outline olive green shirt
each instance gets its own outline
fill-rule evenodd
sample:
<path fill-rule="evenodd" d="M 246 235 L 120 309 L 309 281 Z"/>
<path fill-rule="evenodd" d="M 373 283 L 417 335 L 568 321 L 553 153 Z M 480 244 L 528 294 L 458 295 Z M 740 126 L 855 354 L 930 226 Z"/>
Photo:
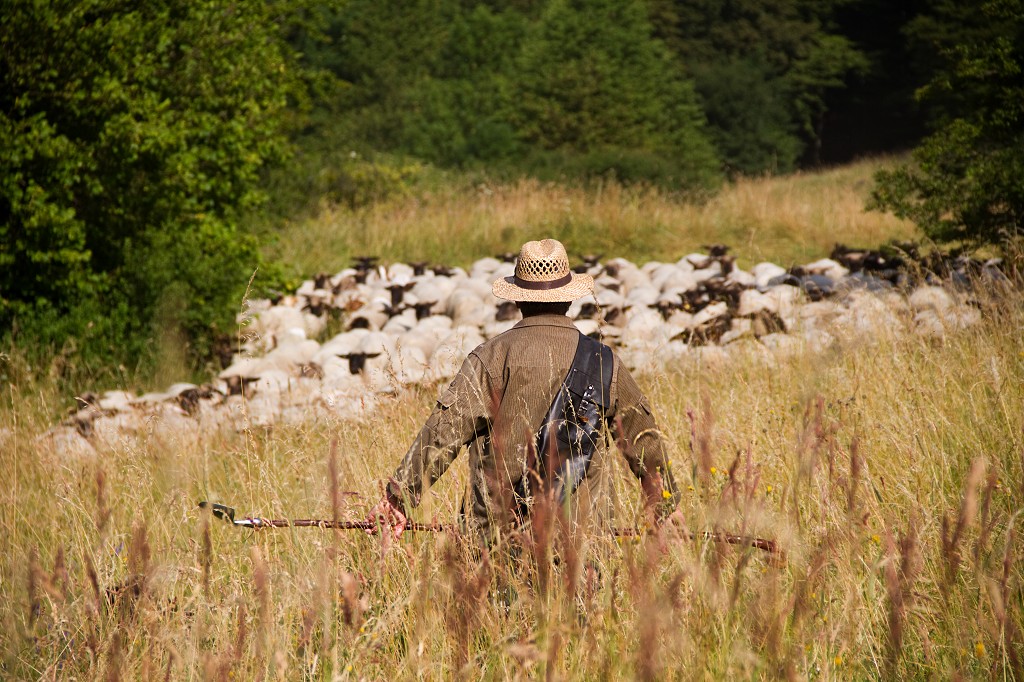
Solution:
<path fill-rule="evenodd" d="M 464 445 L 469 453 L 470 489 L 462 510 L 466 522 L 484 532 L 507 515 L 511 491 L 527 470 L 529 452 L 560 385 L 572 364 L 580 334 L 569 318 L 563 315 L 529 316 L 509 330 L 484 343 L 471 352 L 427 420 L 396 471 L 391 483 L 391 493 L 416 507 L 426 489 L 443 475 Z M 611 425 L 611 435 L 632 472 L 642 481 L 658 473 L 663 490 L 660 512 L 665 513 L 675 507 L 678 500 L 662 439 L 648 402 L 628 370 L 615 359 L 606 421 Z M 586 480 L 575 493 L 573 503 L 577 522 L 596 513 L 600 518 L 610 502 L 607 446 L 603 443 L 594 454 Z"/>

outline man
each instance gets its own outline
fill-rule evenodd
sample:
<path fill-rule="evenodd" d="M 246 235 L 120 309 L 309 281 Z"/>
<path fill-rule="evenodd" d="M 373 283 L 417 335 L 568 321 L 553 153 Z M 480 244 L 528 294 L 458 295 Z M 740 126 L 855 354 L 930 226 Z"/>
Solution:
<path fill-rule="evenodd" d="M 524 320 L 472 351 L 430 415 L 389 482 L 384 495 L 368 516 L 376 525 L 390 527 L 397 539 L 408 523 L 406 506 L 417 506 L 426 489 L 443 475 L 463 446 L 469 449 L 470 491 L 463 505 L 463 524 L 489 543 L 528 516 L 534 497 L 524 497 L 523 490 L 541 490 L 545 486 L 538 475 L 540 453 L 536 452 L 537 434 L 574 360 L 581 335 L 566 314 L 572 301 L 594 292 L 592 276 L 571 272 L 564 246 L 554 239 L 524 243 L 513 275 L 493 282 L 493 295 L 517 303 Z M 604 420 L 632 472 L 639 478 L 647 511 L 659 521 L 675 507 L 678 500 L 661 436 L 646 400 L 627 368 L 616 359 L 612 364 L 610 388 Z M 613 497 L 606 438 L 601 438 L 581 484 L 573 493 L 569 507 L 576 527 L 600 520 Z"/>

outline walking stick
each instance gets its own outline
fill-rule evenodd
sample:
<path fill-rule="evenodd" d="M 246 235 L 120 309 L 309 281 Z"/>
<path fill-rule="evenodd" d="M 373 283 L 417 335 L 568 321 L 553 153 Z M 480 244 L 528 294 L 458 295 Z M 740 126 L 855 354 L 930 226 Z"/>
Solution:
<path fill-rule="evenodd" d="M 312 527 L 326 529 L 359 530 L 372 530 L 377 528 L 378 524 L 368 520 L 289 519 L 269 519 L 258 517 L 251 517 L 236 518 L 234 508 L 221 504 L 202 501 L 197 505 L 201 508 L 210 507 L 214 516 L 230 523 L 235 526 L 256 529 L 298 527 Z M 406 526 L 406 531 L 427 532 L 449 532 L 458 533 L 458 528 L 450 524 L 427 524 L 409 521 Z"/>
<path fill-rule="evenodd" d="M 379 527 L 377 523 L 367 520 L 288 519 L 269 519 L 253 516 L 236 518 L 234 508 L 222 504 L 202 501 L 197 505 L 201 508 L 210 508 L 214 516 L 238 527 L 251 528 L 255 530 L 272 528 L 307 527 L 326 529 L 359 530 L 373 530 Z M 686 532 L 687 540 L 701 539 L 742 546 L 747 546 L 767 552 L 777 558 L 785 556 L 773 540 L 752 536 L 746 536 L 714 531 L 707 531 L 700 533 Z M 423 532 L 438 532 L 460 534 L 458 527 L 451 524 L 427 524 L 409 521 L 406 526 L 406 531 Z M 610 530 L 615 537 L 640 537 L 648 531 L 631 528 L 616 527 Z"/>

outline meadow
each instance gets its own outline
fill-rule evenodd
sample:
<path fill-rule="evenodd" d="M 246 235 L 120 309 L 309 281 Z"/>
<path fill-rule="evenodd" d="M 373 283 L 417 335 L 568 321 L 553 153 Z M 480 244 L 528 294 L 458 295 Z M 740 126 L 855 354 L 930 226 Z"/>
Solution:
<path fill-rule="evenodd" d="M 233 528 L 195 507 L 198 500 L 217 500 L 265 517 L 362 518 L 425 418 L 441 386 L 425 386 L 399 393 L 364 419 L 335 418 L 294 426 L 197 436 L 152 429 L 98 449 L 96 458 L 60 459 L 39 440 L 68 399 L 44 370 L 8 385 L 0 413 L 0 469 L 8 480 L 0 496 L 0 677 L 7 679 L 765 679 L 1024 678 L 1024 602 L 1019 512 L 1024 506 L 1024 298 L 1018 290 L 977 292 L 982 322 L 939 340 L 903 335 L 839 339 L 828 351 L 771 356 L 753 344 L 727 361 L 690 361 L 638 380 L 651 398 L 681 489 L 686 530 L 671 526 L 637 539 L 572 536 L 555 525 L 512 559 L 500 551 L 483 559 L 452 534 L 408 533 L 390 549 L 362 532 L 295 528 L 254 532 Z M 327 207 L 316 216 L 284 227 L 274 250 L 305 272 L 336 271 L 359 251 L 390 259 L 459 262 L 511 249 L 542 230 L 581 250 L 636 260 L 675 258 L 708 243 L 731 244 L 743 265 L 769 259 L 784 265 L 826 256 L 836 240 L 864 247 L 916 236 L 911 225 L 860 210 L 873 162 L 816 175 L 742 181 L 700 206 L 615 187 L 582 190 L 528 183 L 393 199 L 358 210 Z M 468 476 L 462 457 L 414 514 L 419 521 L 454 522 Z M 618 525 L 642 524 L 638 486 L 625 466 L 618 466 L 613 495 Z M 774 539 L 785 555 L 685 536 L 685 530 L 750 534 Z"/>
<path fill-rule="evenodd" d="M 662 191 L 609 183 L 582 188 L 527 179 L 499 185 L 473 178 L 440 178 L 410 170 L 411 182 L 422 184 L 423 191 L 401 192 L 364 206 L 326 205 L 309 215 L 280 224 L 265 247 L 268 254 L 298 273 L 335 272 L 356 256 L 372 255 L 405 262 L 419 261 L 464 266 L 481 257 L 517 251 L 523 242 L 552 234 L 565 243 L 570 255 L 603 254 L 606 258 L 623 257 L 639 263 L 655 260 L 674 260 L 690 252 L 706 252 L 706 244 L 728 244 L 743 268 L 765 260 L 787 267 L 827 256 L 837 241 L 860 247 L 876 247 L 887 242 L 921 239 L 916 227 L 889 214 L 863 211 L 876 170 L 893 165 L 893 159 L 870 159 L 816 173 L 800 173 L 783 177 L 741 178 L 705 201 L 687 201 Z"/>

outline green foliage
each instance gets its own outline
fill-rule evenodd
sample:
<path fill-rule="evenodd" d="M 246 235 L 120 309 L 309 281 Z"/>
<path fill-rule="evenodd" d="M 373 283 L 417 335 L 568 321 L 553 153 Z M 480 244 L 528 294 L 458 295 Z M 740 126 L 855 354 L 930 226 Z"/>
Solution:
<path fill-rule="evenodd" d="M 181 297 L 176 321 L 199 354 L 207 349 L 214 328 L 230 328 L 232 314 L 259 259 L 254 243 L 238 233 L 238 214 L 264 200 L 258 186 L 261 169 L 286 153 L 285 127 L 294 117 L 304 87 L 283 41 L 274 4 L 251 3 L 156 1 L 142 5 L 114 0 L 24 3 L 4 1 L 0 80 L 0 332 L 26 343 L 37 340 L 58 345 L 71 338 L 88 339 L 94 329 L 106 330 L 111 360 L 132 357 L 150 334 L 155 314 L 168 296 Z"/>
<path fill-rule="evenodd" d="M 703 117 L 691 83 L 683 79 L 662 43 L 653 38 L 644 3 L 613 0 L 553 0 L 523 45 L 516 99 L 516 124 L 522 138 L 534 148 L 580 155 L 605 154 L 604 149 L 633 150 L 629 153 L 661 157 L 672 166 L 675 182 L 684 187 L 706 186 L 715 182 L 717 158 L 703 130 Z"/>
<path fill-rule="evenodd" d="M 845 87 L 846 80 L 868 69 L 867 59 L 850 40 L 828 28 L 835 3 L 813 3 L 800 0 L 702 0 L 682 2 L 655 2 L 654 11 L 666 23 L 659 29 L 687 71 L 695 77 L 696 87 L 705 104 L 712 136 L 731 171 L 747 174 L 791 171 L 809 145 L 813 150 L 819 142 L 826 109 L 825 97 L 828 92 Z"/>
<path fill-rule="evenodd" d="M 1024 219 L 1024 42 L 1024 4 L 1019 0 L 997 0 L 982 7 L 992 26 L 1000 33 L 960 45 L 950 52 L 950 69 L 940 71 L 918 95 L 925 101 L 937 98 L 942 103 L 939 127 L 913 152 L 916 164 L 878 173 L 871 206 L 915 221 L 933 239 L 944 242 L 957 240 L 972 243 L 1004 243 L 1020 236 Z"/>
<path fill-rule="evenodd" d="M 493 10 L 484 5 L 465 7 L 456 0 L 394 4 L 355 0 L 342 9 L 332 30 L 337 35 L 338 77 L 353 84 L 338 100 L 338 106 L 345 111 L 351 139 L 367 141 L 376 148 L 411 155 L 446 166 L 461 166 L 481 160 L 500 161 L 516 153 L 518 141 L 509 121 L 509 80 L 514 77 L 513 64 L 527 21 L 519 12 Z"/>
<path fill-rule="evenodd" d="M 696 82 L 700 85 L 703 104 L 709 122 L 708 133 L 725 162 L 728 170 L 734 173 L 755 174 L 767 171 L 780 172 L 792 170 L 803 146 L 787 111 L 789 104 L 783 93 L 773 85 L 768 67 L 758 56 L 693 66 Z"/>
<path fill-rule="evenodd" d="M 321 61 L 334 65 L 336 76 L 352 85 L 336 100 L 344 119 L 335 129 L 378 150 L 413 156 L 441 166 L 473 169 L 485 164 L 497 173 L 544 170 L 566 160 L 553 174 L 564 177 L 608 167 L 614 156 L 623 159 L 615 175 L 687 186 L 712 184 L 717 170 L 716 155 L 701 129 L 703 117 L 690 84 L 682 76 L 663 44 L 653 38 L 644 2 L 527 3 L 514 6 L 441 0 L 396 4 L 354 0 L 341 9 L 328 32 L 335 39 L 337 59 Z M 637 172 L 636 158 L 652 159 L 645 172 Z"/>

